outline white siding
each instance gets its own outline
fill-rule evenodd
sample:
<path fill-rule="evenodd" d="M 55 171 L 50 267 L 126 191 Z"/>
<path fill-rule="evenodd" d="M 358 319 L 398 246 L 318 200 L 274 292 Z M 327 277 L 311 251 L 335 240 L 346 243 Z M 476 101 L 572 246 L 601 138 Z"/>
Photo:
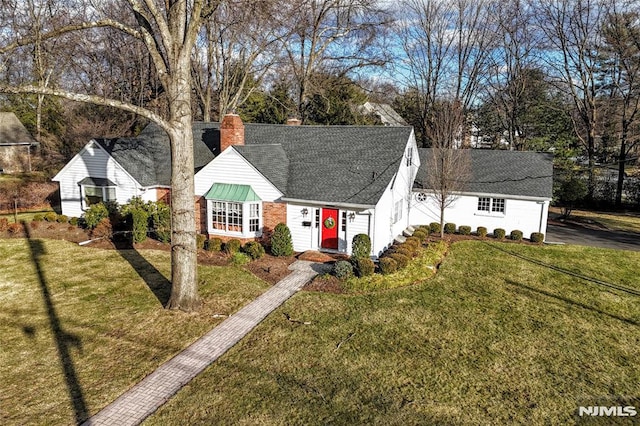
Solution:
<path fill-rule="evenodd" d="M 230 147 L 213 160 L 195 175 L 195 196 L 204 196 L 214 183 L 221 183 L 250 185 L 262 201 L 266 201 L 270 202 L 279 199 L 282 195 L 274 186 L 236 151 Z"/>
<path fill-rule="evenodd" d="M 510 199 L 506 196 L 495 196 L 491 198 L 505 198 L 505 210 L 504 214 L 481 212 L 477 210 L 478 204 L 478 196 L 465 195 L 457 198 L 452 205 L 445 210 L 444 221 L 454 223 L 458 226 L 463 225 L 470 226 L 473 232 L 480 226 L 485 226 L 490 234 L 496 228 L 506 229 L 507 235 L 513 230 L 519 230 L 523 232 L 525 238 L 529 237 L 532 232 L 541 232 L 546 234 L 547 218 L 549 201 L 526 200 L 520 199 Z M 424 202 L 418 202 L 413 194 L 410 222 L 415 225 L 427 224 L 440 221 L 439 209 L 431 196 Z"/>
<path fill-rule="evenodd" d="M 86 177 L 103 178 L 108 179 L 116 184 L 116 200 L 120 205 L 128 202 L 132 197 L 140 195 L 142 191 L 139 184 L 109 155 L 93 141 L 87 144 L 52 180 L 59 182 L 62 214 L 72 217 L 79 217 L 83 214 L 79 182 Z"/>
<path fill-rule="evenodd" d="M 141 199 L 144 201 L 150 201 L 154 202 L 157 201 L 157 190 L 156 186 L 151 188 L 146 188 L 146 190 L 140 194 Z"/>

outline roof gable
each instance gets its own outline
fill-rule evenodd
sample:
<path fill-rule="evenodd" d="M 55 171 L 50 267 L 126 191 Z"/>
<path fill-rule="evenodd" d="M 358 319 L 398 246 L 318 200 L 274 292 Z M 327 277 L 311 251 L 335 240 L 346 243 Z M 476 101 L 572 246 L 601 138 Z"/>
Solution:
<path fill-rule="evenodd" d="M 23 144 L 27 143 L 34 144 L 36 142 L 13 112 L 0 112 L 0 144 L 12 144 Z"/>
<path fill-rule="evenodd" d="M 552 154 L 533 152 L 470 149 L 471 167 L 471 178 L 463 193 L 499 194 L 541 198 L 552 198 L 553 160 Z M 434 150 L 422 147 L 419 151 L 421 163 L 416 179 L 414 187 L 418 189 L 429 189 L 426 184 L 429 160 Z"/>

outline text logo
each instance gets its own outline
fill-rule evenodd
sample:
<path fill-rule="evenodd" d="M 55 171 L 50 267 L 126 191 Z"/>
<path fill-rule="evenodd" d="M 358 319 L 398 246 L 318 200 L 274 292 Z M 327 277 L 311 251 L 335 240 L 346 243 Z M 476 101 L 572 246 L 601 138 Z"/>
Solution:
<path fill-rule="evenodd" d="M 579 417 L 589 416 L 596 417 L 594 416 L 605 417 L 632 417 L 637 415 L 636 407 L 632 406 L 580 406 L 578 410 Z"/>

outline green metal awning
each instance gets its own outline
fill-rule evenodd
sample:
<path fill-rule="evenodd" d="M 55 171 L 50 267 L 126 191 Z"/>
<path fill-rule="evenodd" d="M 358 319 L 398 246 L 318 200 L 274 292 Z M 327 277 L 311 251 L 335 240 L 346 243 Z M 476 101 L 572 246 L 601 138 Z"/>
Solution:
<path fill-rule="evenodd" d="M 220 183 L 214 183 L 205 196 L 206 199 L 213 200 L 240 202 L 262 201 L 249 185 L 230 184 Z"/>

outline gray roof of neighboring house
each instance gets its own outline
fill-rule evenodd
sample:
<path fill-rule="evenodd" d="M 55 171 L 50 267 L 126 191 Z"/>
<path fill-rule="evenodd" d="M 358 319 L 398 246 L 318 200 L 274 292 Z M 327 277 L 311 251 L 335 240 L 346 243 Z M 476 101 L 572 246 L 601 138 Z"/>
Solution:
<path fill-rule="evenodd" d="M 404 154 L 404 149 L 413 130 L 409 127 L 358 126 L 293 126 L 245 123 L 245 145 L 233 147 L 287 198 L 336 203 L 375 205 L 398 169 Z M 170 185 L 170 156 L 168 136 L 156 124 L 150 124 L 137 138 L 97 139 L 99 144 L 143 186 Z M 194 167 L 196 171 L 208 164 L 219 152 L 219 123 L 201 123 L 194 123 Z"/>
<path fill-rule="evenodd" d="M 395 111 L 391 105 L 383 103 L 377 103 L 367 102 L 361 107 L 365 112 L 377 115 L 381 121 L 384 125 L 395 126 L 408 126 L 407 122 Z"/>
<path fill-rule="evenodd" d="M 471 170 L 471 178 L 463 192 L 472 193 L 497 194 L 546 198 L 552 198 L 553 158 L 551 154 L 544 153 L 494 150 L 484 150 L 470 149 L 465 151 L 470 154 Z M 427 172 L 433 150 L 421 148 L 419 152 L 421 163 L 414 186 L 417 189 L 427 189 Z"/>
<path fill-rule="evenodd" d="M 36 144 L 36 142 L 13 112 L 0 112 L 0 144 L 6 145 L 11 144 L 23 144 L 25 143 Z"/>

